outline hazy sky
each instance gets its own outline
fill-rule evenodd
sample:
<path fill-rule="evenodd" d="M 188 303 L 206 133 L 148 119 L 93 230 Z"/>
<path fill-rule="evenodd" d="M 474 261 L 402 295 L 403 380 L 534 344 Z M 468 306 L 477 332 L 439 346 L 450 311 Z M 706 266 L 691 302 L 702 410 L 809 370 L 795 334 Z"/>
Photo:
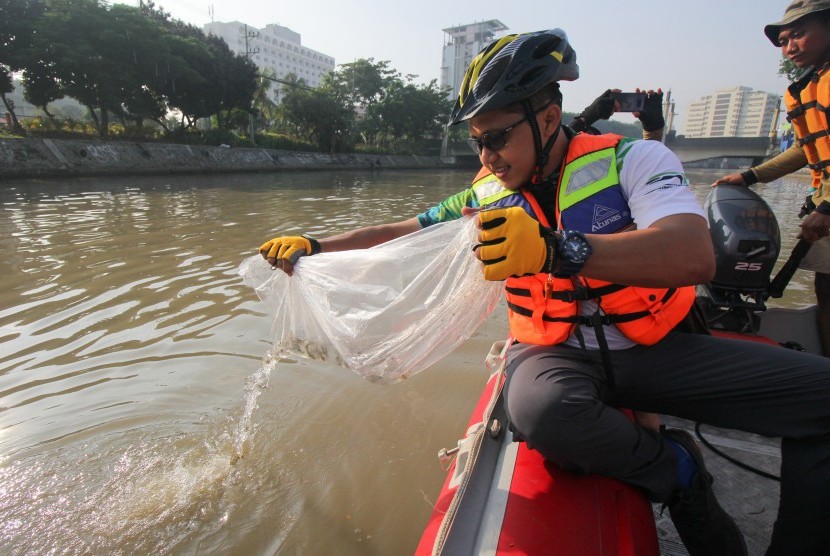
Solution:
<path fill-rule="evenodd" d="M 789 0 L 570 0 L 449 1 L 445 0 L 329 0 L 325 1 L 223 0 L 153 0 L 176 18 L 201 26 L 211 20 L 211 7 L 215 21 L 239 21 L 258 28 L 275 22 L 301 34 L 302 45 L 334 57 L 337 65 L 361 58 L 387 59 L 400 74 L 417 74 L 419 83 L 439 78 L 444 28 L 498 18 L 513 33 L 560 27 L 565 30 L 577 53 L 581 74 L 579 81 L 563 84 L 564 110 L 577 113 L 608 87 L 631 91 L 636 87 L 670 89 L 676 105 L 675 127 L 682 131 L 688 104 L 720 88 L 744 85 L 754 89 L 782 94 L 787 81 L 777 73 L 781 54 L 763 35 L 763 25 L 780 20 Z M 631 115 L 622 115 L 621 121 L 633 121 Z"/>

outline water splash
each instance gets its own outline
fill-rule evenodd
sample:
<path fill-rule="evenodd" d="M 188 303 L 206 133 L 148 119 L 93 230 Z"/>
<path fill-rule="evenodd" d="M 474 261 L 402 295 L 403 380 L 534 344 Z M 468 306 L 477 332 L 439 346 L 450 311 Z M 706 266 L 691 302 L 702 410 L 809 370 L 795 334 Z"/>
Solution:
<path fill-rule="evenodd" d="M 237 425 L 233 440 L 233 452 L 231 456 L 231 465 L 234 465 L 247 454 L 253 434 L 253 425 L 252 416 L 257 406 L 256 402 L 261 393 L 268 388 L 271 373 L 280 359 L 280 353 L 273 347 L 267 351 L 262 360 L 260 368 L 246 379 L 245 394 L 245 407 L 242 415 Z"/>

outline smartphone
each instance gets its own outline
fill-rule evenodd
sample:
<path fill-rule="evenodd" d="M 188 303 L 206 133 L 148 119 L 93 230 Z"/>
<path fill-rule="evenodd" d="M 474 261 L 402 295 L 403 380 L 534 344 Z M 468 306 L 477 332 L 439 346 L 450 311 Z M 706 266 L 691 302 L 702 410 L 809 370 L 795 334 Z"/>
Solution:
<path fill-rule="evenodd" d="M 639 112 L 643 111 L 646 97 L 646 93 L 636 93 L 632 92 L 628 93 L 624 92 L 615 93 L 615 97 L 621 107 L 616 111 L 623 112 Z"/>

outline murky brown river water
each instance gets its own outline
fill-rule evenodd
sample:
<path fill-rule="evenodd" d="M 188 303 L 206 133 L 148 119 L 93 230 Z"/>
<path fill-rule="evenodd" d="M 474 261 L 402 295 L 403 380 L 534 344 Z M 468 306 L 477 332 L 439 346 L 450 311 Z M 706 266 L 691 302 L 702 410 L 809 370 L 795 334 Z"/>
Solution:
<path fill-rule="evenodd" d="M 435 456 L 439 448 L 455 446 L 487 376 L 481 362 L 491 343 L 506 334 L 506 319 L 500 310 L 469 341 L 442 362 L 404 382 L 389 386 L 374 385 L 341 368 L 301 360 L 276 364 L 267 389 L 260 392 L 253 383 L 269 345 L 270 317 L 237 275 L 237 267 L 263 241 L 277 235 L 305 232 L 321 237 L 358 226 L 410 217 L 466 186 L 467 171 L 343 172 L 0 182 L 0 548 L 3 554 L 279 554 L 399 555 L 413 552 L 445 475 Z M 794 245 L 797 209 L 806 193 L 806 178 L 790 178 L 757 189 L 777 213 L 786 251 Z M 799 271 L 780 305 L 803 306 L 812 303 L 811 274 Z M 688 174 L 701 200 L 720 171 Z"/>

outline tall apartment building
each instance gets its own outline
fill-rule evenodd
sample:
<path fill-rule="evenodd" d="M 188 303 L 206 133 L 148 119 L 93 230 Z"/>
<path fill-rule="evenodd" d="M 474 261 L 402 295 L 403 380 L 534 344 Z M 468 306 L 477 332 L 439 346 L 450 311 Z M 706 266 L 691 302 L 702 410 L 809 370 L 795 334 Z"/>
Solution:
<path fill-rule="evenodd" d="M 467 68 L 477 54 L 486 46 L 496 38 L 496 34 L 509 29 L 497 19 L 443 29 L 445 36 L 445 44 L 443 48 L 441 72 L 439 84 L 441 88 L 450 88 L 448 99 L 453 101 L 457 96 Z"/>
<path fill-rule="evenodd" d="M 685 136 L 692 138 L 723 137 L 767 137 L 777 125 L 778 109 L 782 96 L 760 91 L 753 91 L 750 87 L 739 86 L 730 88 L 719 89 L 712 95 L 706 96 L 694 102 L 690 103 L 685 122 Z"/>
<path fill-rule="evenodd" d="M 277 79 L 284 79 L 290 73 L 304 80 L 309 87 L 316 87 L 320 85 L 324 76 L 335 69 L 335 61 L 333 57 L 302 46 L 301 35 L 288 28 L 275 24 L 270 24 L 261 30 L 236 21 L 231 22 L 212 22 L 204 25 L 204 32 L 221 37 L 235 54 L 248 55 L 261 70 L 267 69 L 272 70 Z M 280 102 L 285 85 L 275 81 L 270 90 L 275 101 Z"/>

